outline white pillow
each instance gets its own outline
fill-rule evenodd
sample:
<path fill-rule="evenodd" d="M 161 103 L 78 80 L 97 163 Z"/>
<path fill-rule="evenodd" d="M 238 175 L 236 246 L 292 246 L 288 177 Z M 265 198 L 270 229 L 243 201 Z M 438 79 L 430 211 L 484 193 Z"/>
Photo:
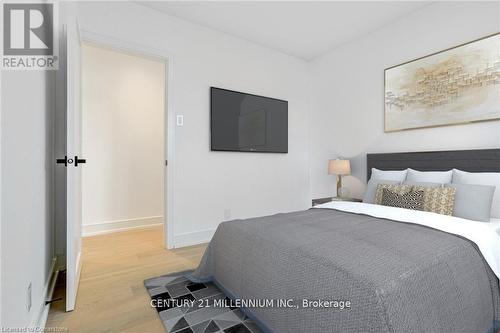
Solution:
<path fill-rule="evenodd" d="M 389 171 L 380 170 L 375 168 L 372 168 L 371 173 L 371 178 L 369 179 L 376 180 L 383 180 L 392 181 L 403 182 L 406 178 L 407 173 L 407 169 L 403 170 Z"/>
<path fill-rule="evenodd" d="M 453 174 L 452 170 L 446 171 L 422 171 L 414 170 L 410 168 L 407 172 L 406 181 L 415 182 L 426 182 L 433 183 L 446 184 L 451 183 Z"/>
<path fill-rule="evenodd" d="M 491 217 L 496 218 L 500 218 L 500 173 L 474 173 L 462 171 L 457 169 L 453 169 L 453 174 L 452 183 L 467 184 L 486 185 L 495 186 L 496 188 L 493 197 L 493 201 L 491 211 Z"/>

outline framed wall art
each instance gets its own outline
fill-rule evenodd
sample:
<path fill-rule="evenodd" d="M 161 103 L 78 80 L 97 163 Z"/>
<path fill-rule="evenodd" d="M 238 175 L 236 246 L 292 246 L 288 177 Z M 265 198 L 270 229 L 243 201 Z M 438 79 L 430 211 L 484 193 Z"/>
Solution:
<path fill-rule="evenodd" d="M 385 132 L 389 132 L 412 129 L 490 120 L 500 119 L 500 32 L 493 35 L 389 68 L 385 69 Z"/>

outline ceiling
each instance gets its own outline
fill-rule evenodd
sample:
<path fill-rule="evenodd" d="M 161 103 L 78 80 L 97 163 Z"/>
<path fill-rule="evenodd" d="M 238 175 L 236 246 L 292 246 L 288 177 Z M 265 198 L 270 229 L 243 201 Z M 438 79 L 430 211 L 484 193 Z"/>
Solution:
<path fill-rule="evenodd" d="M 340 1 L 336 2 L 314 1 L 246 1 L 240 2 L 218 1 L 148 1 L 141 4 L 173 16 L 241 38 L 282 52 L 306 60 L 311 60 L 324 54 L 342 44 L 358 38 L 431 3 L 419 1 L 409 2 L 372 1 L 358 2 Z"/>

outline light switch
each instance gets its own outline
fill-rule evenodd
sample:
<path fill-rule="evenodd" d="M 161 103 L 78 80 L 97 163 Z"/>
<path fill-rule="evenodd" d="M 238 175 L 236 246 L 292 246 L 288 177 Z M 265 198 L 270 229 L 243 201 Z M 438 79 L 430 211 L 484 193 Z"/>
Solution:
<path fill-rule="evenodd" d="M 183 115 L 177 115 L 176 118 L 176 125 L 179 126 L 183 126 Z"/>

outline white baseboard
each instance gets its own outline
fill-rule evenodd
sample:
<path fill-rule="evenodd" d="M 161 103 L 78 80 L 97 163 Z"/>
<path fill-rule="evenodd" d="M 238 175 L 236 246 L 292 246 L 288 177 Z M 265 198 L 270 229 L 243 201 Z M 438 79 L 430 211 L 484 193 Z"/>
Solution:
<path fill-rule="evenodd" d="M 82 233 L 83 237 L 91 236 L 134 229 L 155 226 L 163 224 L 163 216 L 154 216 L 150 217 L 147 217 L 131 219 L 88 224 L 82 226 Z"/>
<path fill-rule="evenodd" d="M 208 229 L 202 231 L 186 233 L 174 235 L 174 247 L 177 248 L 201 244 L 209 242 L 215 233 L 215 229 Z"/>
<path fill-rule="evenodd" d="M 58 274 L 59 270 L 56 270 L 56 266 L 57 258 L 53 258 L 50 269 L 50 276 L 46 283 L 44 287 L 42 300 L 38 304 L 38 309 L 37 313 L 34 317 L 30 327 L 35 328 L 44 328 L 46 324 L 50 307 L 50 304 L 45 304 L 46 299 L 51 301 L 55 287 Z"/>

